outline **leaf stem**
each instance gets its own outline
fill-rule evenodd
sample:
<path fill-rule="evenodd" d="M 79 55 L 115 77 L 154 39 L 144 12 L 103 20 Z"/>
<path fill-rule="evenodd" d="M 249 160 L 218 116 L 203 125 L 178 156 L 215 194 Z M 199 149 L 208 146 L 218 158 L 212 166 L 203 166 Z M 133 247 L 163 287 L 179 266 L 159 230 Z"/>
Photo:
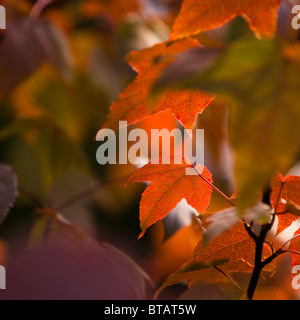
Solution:
<path fill-rule="evenodd" d="M 201 179 L 202 179 L 209 185 L 218 193 L 224 198 L 234 207 L 236 207 L 236 206 L 229 197 L 228 197 L 220 190 L 205 178 L 199 171 L 195 165 L 193 165 L 194 168 L 197 173 Z"/>
<path fill-rule="evenodd" d="M 228 279 L 234 283 L 239 289 L 242 289 L 238 283 L 231 277 L 222 270 L 217 266 L 214 266 L 214 268 L 222 274 Z"/>
<path fill-rule="evenodd" d="M 282 249 L 283 250 L 286 245 L 292 241 L 300 237 L 300 233 L 299 235 L 297 235 L 287 241 L 282 245 L 280 249 Z"/>
<path fill-rule="evenodd" d="M 18 191 L 19 189 L 19 194 L 25 197 L 35 204 L 38 208 L 40 208 L 44 207 L 43 203 L 36 196 L 24 188 L 20 186 L 19 185 Z"/>
<path fill-rule="evenodd" d="M 103 189 L 103 188 L 113 184 L 122 183 L 126 182 L 130 176 L 131 175 L 127 175 L 122 177 L 121 177 L 111 180 L 101 183 L 83 191 L 76 194 L 59 205 L 56 209 L 59 212 L 66 210 L 69 207 L 75 203 L 83 200 L 98 192 Z"/>

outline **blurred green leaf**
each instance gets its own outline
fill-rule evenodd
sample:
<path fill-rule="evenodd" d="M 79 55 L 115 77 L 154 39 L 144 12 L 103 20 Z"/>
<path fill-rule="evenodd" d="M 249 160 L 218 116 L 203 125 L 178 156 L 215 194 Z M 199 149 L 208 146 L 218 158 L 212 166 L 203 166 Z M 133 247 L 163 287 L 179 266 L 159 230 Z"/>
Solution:
<path fill-rule="evenodd" d="M 63 175 L 67 170 L 74 166 L 81 169 L 84 172 L 89 172 L 89 165 L 84 153 L 80 148 L 67 134 L 63 129 L 55 124 L 50 120 L 46 118 L 40 118 L 36 119 L 24 119 L 15 121 L 13 124 L 5 128 L 0 131 L 0 140 L 13 136 L 19 136 L 33 149 L 36 154 L 46 189 L 49 189 L 57 179 Z"/>
<path fill-rule="evenodd" d="M 299 124 L 300 114 L 300 81 L 299 77 L 300 67 L 299 60 L 294 53 L 299 51 L 299 45 L 288 44 L 279 39 L 261 41 L 251 38 L 246 38 L 230 45 L 226 52 L 219 57 L 214 64 L 199 72 L 192 70 L 183 77 L 173 77 L 172 81 L 160 81 L 161 85 L 175 84 L 185 88 L 198 88 L 228 97 L 231 105 L 229 127 L 231 140 L 235 154 L 235 173 L 239 195 L 239 204 L 244 208 L 248 207 L 253 201 L 257 193 L 268 184 L 271 177 L 276 170 L 286 171 L 292 164 L 300 147 L 300 141 L 296 137 L 300 137 L 300 128 Z M 167 69 L 163 79 L 171 79 Z M 176 68 L 176 64 L 172 66 L 172 73 Z"/>

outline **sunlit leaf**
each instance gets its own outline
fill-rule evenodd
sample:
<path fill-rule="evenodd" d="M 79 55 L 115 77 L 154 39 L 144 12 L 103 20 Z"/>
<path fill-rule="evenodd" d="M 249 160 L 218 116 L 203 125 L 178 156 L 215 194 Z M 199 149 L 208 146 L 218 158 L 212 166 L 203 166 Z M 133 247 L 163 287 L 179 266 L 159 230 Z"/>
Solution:
<path fill-rule="evenodd" d="M 277 11 L 282 0 L 268 0 L 257 2 L 253 0 L 235 0 L 231 1 L 219 0 L 185 0 L 183 4 L 179 15 L 175 22 L 171 36 L 172 40 L 198 34 L 205 31 L 217 28 L 239 15 L 243 16 L 248 22 L 250 27 L 257 36 L 258 37 L 271 37 L 275 35 L 277 20 Z"/>
<path fill-rule="evenodd" d="M 121 93 L 116 101 L 111 106 L 107 121 L 104 126 L 117 131 L 119 125 L 119 121 L 126 121 L 130 124 L 135 123 L 146 117 L 156 113 L 170 109 L 177 119 L 181 121 L 184 126 L 189 129 L 192 129 L 198 113 L 202 113 L 207 106 L 212 102 L 213 96 L 199 90 L 167 90 L 153 106 L 149 99 L 149 95 L 153 86 L 165 68 L 175 59 L 175 55 L 188 49 L 199 46 L 198 40 L 192 39 L 187 39 L 177 42 L 159 44 L 151 48 L 142 50 L 141 52 L 132 52 L 127 58 L 129 62 L 139 73 L 135 80 Z"/>
<path fill-rule="evenodd" d="M 272 182 L 272 187 L 271 202 L 273 207 L 278 215 L 278 228 L 277 232 L 279 233 L 291 225 L 298 218 L 288 210 L 287 203 L 292 202 L 298 207 L 300 204 L 300 177 L 296 176 L 288 176 L 284 177 L 280 174 L 277 174 L 274 178 Z"/>
<path fill-rule="evenodd" d="M 127 183 L 138 182 L 151 182 L 143 194 L 140 205 L 140 220 L 142 232 L 139 237 L 143 236 L 147 228 L 159 220 L 163 219 L 184 197 L 188 204 L 197 210 L 199 214 L 203 213 L 209 205 L 212 189 L 210 185 L 197 175 L 186 175 L 186 169 L 193 167 L 185 161 L 183 164 L 148 164 L 134 173 Z M 207 181 L 212 182 L 212 178 L 210 173 L 206 167 L 197 165 L 199 171 Z"/>

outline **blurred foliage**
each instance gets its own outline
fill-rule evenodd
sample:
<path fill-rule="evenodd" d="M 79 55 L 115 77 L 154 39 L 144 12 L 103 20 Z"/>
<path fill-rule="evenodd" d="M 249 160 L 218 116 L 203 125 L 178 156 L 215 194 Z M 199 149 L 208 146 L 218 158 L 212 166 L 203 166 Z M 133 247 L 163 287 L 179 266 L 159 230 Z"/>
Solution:
<path fill-rule="evenodd" d="M 24 297 L 37 298 L 33 292 L 41 292 L 40 298 L 105 298 L 136 299 L 151 298 L 163 280 L 193 256 L 193 248 L 202 236 L 202 232 L 186 205 L 184 210 L 178 208 L 163 222 L 169 224 L 167 238 L 163 223 L 156 224 L 144 238 L 136 241 L 140 231 L 138 222 L 140 191 L 146 186 L 136 185 L 123 188 L 126 178 L 137 169 L 133 165 L 99 166 L 96 161 L 96 134 L 107 120 L 110 105 L 134 78 L 135 74 L 123 58 L 133 50 L 140 50 L 167 41 L 174 21 L 179 12 L 182 0 L 23 0 L 2 0 L 1 4 L 7 9 L 7 30 L 0 30 L 0 161 L 14 178 L 2 188 L 3 177 L 7 177 L 0 166 L 0 186 L 10 197 L 0 212 L 0 222 L 13 201 L 18 188 L 19 195 L 12 210 L 0 228 L 0 264 L 11 265 L 12 278 L 17 273 L 7 298 Z M 217 100 L 198 117 L 195 128 L 204 128 L 206 132 L 206 164 L 214 178 L 214 184 L 229 195 L 235 191 L 232 148 L 228 133 L 228 101 Z M 220 28 L 197 35 L 198 42 L 212 49 L 223 47 L 240 38 L 247 38 L 250 32 L 246 22 L 239 17 Z M 275 293 L 277 299 L 296 298 L 296 293 L 291 291 L 286 274 L 278 272 L 277 278 L 270 279 L 258 291 L 258 297 L 263 298 L 267 289 Z M 154 128 L 183 128 L 170 112 L 166 110 L 141 121 L 129 128 L 139 127 L 148 131 Z M 221 274 L 223 285 L 212 286 L 216 295 L 208 298 L 223 297 L 223 287 L 235 297 L 240 295 L 231 289 L 231 281 Z M 219 195 L 213 193 L 209 213 L 213 213 L 227 206 Z M 166 298 L 178 298 L 187 286 L 180 285 L 164 292 Z M 288 40 L 296 38 L 294 32 L 285 29 L 288 16 L 277 28 Z M 55 297 L 56 288 L 51 286 L 51 279 L 60 279 L 67 290 Z M 202 281 L 196 285 L 211 289 L 206 271 L 196 277 Z M 248 54 L 248 48 L 245 44 L 243 57 L 236 51 L 234 63 L 247 64 L 242 58 Z M 236 277 L 244 284 L 249 280 L 249 274 L 237 273 Z M 86 283 L 74 286 L 77 273 L 81 273 Z M 250 80 L 255 84 L 260 74 L 255 73 Z M 193 287 L 181 298 L 193 296 Z M 255 135 L 251 142 L 254 150 L 258 142 Z M 29 290 L 16 293 L 20 284 Z M 287 271 L 285 259 L 278 267 Z M 288 125 L 288 118 L 279 132 L 284 132 Z M 246 97 L 246 102 L 255 101 L 255 96 Z M 289 47 L 285 55 L 290 56 L 294 51 Z M 150 280 L 137 264 L 148 272 Z M 213 269 L 216 280 L 221 275 Z M 271 52 L 275 65 L 277 56 Z M 50 264 L 61 259 L 61 264 Z M 112 289 L 105 295 L 108 285 Z M 30 283 L 35 283 L 31 292 Z M 122 250 L 109 246 L 107 242 Z M 283 7 L 281 17 L 286 13 Z M 47 267 L 53 271 L 47 274 Z M 263 167 L 257 174 L 262 175 Z M 270 73 L 269 77 L 278 76 Z"/>

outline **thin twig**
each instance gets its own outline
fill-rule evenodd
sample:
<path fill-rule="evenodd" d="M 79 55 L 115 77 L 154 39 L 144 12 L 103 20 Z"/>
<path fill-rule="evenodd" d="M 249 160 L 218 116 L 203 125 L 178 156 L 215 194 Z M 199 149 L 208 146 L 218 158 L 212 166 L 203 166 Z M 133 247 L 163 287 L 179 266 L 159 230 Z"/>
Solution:
<path fill-rule="evenodd" d="M 273 243 L 271 243 L 267 240 L 265 240 L 265 243 L 269 245 L 271 249 L 273 255 L 275 253 L 274 246 L 271 244 Z"/>
<path fill-rule="evenodd" d="M 271 256 L 264 261 L 262 262 L 264 268 L 267 264 L 271 263 L 275 258 L 276 258 L 280 255 L 282 254 L 289 253 L 300 255 L 300 252 L 292 250 L 282 250 L 281 248 L 279 249 Z"/>
<path fill-rule="evenodd" d="M 233 282 L 239 289 L 242 289 L 238 283 L 231 277 L 218 267 L 216 266 L 213 267 L 227 278 Z"/>
<path fill-rule="evenodd" d="M 258 241 L 258 237 L 254 232 L 252 228 L 252 225 L 249 226 L 247 222 L 243 219 L 244 226 L 250 237 L 256 242 Z"/>
<path fill-rule="evenodd" d="M 288 250 L 290 249 L 286 250 L 283 250 L 282 253 L 290 253 L 300 255 L 300 252 L 293 250 Z"/>
<path fill-rule="evenodd" d="M 73 196 L 58 206 L 56 210 L 59 212 L 66 210 L 67 208 L 75 203 L 83 200 L 98 192 L 103 189 L 103 188 L 113 184 L 123 183 L 127 181 L 130 176 L 131 175 L 128 175 L 111 180 L 102 183 L 85 190 Z"/>
<path fill-rule="evenodd" d="M 286 245 L 295 239 L 299 238 L 300 237 L 300 233 L 299 235 L 297 235 L 287 241 L 282 245 L 280 249 L 283 250 Z"/>
<path fill-rule="evenodd" d="M 39 208 L 45 207 L 44 206 L 41 200 L 39 199 L 33 194 L 24 188 L 23 187 L 19 187 L 18 190 L 19 190 L 19 194 L 26 197 L 28 199 L 32 202 Z"/>

